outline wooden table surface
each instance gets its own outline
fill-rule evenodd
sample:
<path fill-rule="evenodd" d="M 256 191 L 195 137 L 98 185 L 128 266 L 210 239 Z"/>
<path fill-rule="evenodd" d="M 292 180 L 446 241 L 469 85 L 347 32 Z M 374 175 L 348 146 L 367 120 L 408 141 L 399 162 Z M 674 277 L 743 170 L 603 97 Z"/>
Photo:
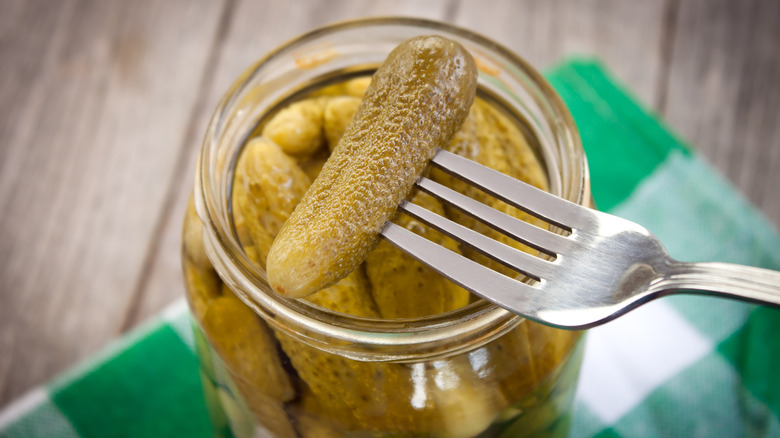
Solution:
<path fill-rule="evenodd" d="M 179 257 L 180 224 L 192 181 L 195 156 L 207 120 L 219 97 L 241 71 L 268 50 L 310 28 L 346 18 L 381 15 L 409 15 L 448 21 L 486 35 L 511 48 L 542 70 L 567 55 L 597 55 L 645 105 L 657 112 L 766 214 L 775 225 L 780 224 L 780 100 L 780 1 L 672 0 L 645 1 L 611 0 L 498 0 L 371 1 L 355 0 L 224 0 L 56 1 L 0 0 L 0 370 L 0 406 L 96 351 L 183 294 Z"/>

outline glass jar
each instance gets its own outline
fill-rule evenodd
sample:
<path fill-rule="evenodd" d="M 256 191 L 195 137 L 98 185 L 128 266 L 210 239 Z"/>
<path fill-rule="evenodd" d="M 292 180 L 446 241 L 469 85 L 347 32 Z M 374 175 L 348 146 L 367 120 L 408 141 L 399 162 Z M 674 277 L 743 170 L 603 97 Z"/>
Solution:
<path fill-rule="evenodd" d="M 479 95 L 512 117 L 527 136 L 541 164 L 551 192 L 581 205 L 590 201 L 587 165 L 576 128 L 565 106 L 545 80 L 520 58 L 491 40 L 447 24 L 416 19 L 388 18 L 350 21 L 314 30 L 279 47 L 246 71 L 225 94 L 209 124 L 199 158 L 193 195 L 184 226 L 183 265 L 205 393 L 216 434 L 240 436 L 314 437 L 347 436 L 440 436 L 444 437 L 565 435 L 583 349 L 582 333 L 559 330 L 528 321 L 480 299 L 454 311 L 424 317 L 401 319 L 371 319 L 334 312 L 301 300 L 283 298 L 271 292 L 263 272 L 242 249 L 231 215 L 231 187 L 237 156 L 265 118 L 281 105 L 325 84 L 372 73 L 392 49 L 404 40 L 418 35 L 439 34 L 462 43 L 474 56 L 479 70 Z"/>

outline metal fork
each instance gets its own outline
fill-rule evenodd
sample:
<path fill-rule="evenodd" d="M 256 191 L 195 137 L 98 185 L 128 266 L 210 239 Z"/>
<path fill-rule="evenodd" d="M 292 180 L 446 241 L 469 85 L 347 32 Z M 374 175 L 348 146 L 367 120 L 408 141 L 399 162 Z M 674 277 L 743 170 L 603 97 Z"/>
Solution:
<path fill-rule="evenodd" d="M 501 243 L 408 201 L 399 206 L 400 210 L 498 262 L 528 277 L 511 278 L 434 243 L 392 222 L 386 224 L 381 233 L 385 239 L 466 289 L 510 311 L 544 324 L 567 329 L 585 329 L 607 322 L 655 298 L 676 293 L 703 293 L 780 307 L 780 272 L 726 263 L 681 263 L 671 258 L 658 239 L 643 227 L 630 221 L 572 203 L 450 152 L 438 150 L 432 160 L 433 165 L 509 204 L 554 225 L 565 232 L 559 233 L 540 228 L 510 216 L 425 177 L 419 179 L 417 187 L 505 234 L 550 256 L 546 258 L 528 254 Z"/>

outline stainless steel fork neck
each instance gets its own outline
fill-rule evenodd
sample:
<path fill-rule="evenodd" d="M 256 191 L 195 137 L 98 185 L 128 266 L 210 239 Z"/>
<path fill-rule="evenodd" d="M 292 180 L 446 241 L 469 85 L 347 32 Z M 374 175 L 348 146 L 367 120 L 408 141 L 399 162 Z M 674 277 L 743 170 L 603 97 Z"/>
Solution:
<path fill-rule="evenodd" d="M 654 295 L 662 296 L 671 293 L 695 293 L 722 297 L 780 307 L 780 272 L 754 267 L 725 263 L 714 262 L 704 263 L 687 263 L 669 260 L 661 278 L 648 291 Z"/>

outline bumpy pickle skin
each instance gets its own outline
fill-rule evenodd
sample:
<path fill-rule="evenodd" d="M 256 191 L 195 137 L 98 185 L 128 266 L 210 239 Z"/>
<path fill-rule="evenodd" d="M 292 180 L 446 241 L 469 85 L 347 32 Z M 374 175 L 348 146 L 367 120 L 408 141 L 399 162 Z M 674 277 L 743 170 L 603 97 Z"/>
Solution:
<path fill-rule="evenodd" d="M 283 109 L 268 121 L 262 131 L 262 135 L 270 139 L 279 145 L 286 154 L 300 158 L 304 158 L 311 155 L 324 145 L 323 118 L 324 108 L 326 100 L 321 98 L 311 98 L 294 103 Z"/>
<path fill-rule="evenodd" d="M 360 104 L 361 99 L 357 97 L 347 96 L 338 96 L 331 99 L 326 103 L 324 113 L 324 134 L 328 148 L 332 151 L 336 146 L 354 117 Z"/>
<path fill-rule="evenodd" d="M 518 125 L 512 122 L 495 107 L 481 101 L 477 106 L 483 110 L 485 120 L 492 133 L 496 137 L 509 165 L 509 174 L 516 178 L 543 190 L 548 190 L 547 178 L 539 161 Z"/>
<path fill-rule="evenodd" d="M 468 305 L 470 298 L 469 292 L 453 283 L 386 241 L 381 241 L 369 254 L 365 262 L 366 270 L 371 286 L 371 291 L 382 318 L 410 318 L 427 316 L 442 313 Z M 397 223 L 455 252 L 459 252 L 457 242 L 434 231 L 406 215 L 396 218 Z M 440 202 L 425 193 L 419 192 L 412 198 L 412 202 L 438 214 L 444 215 L 444 209 Z"/>
<path fill-rule="evenodd" d="M 352 272 L 346 277 L 335 284 L 325 288 L 305 298 L 309 302 L 334 311 L 349 314 L 355 316 L 375 318 L 380 315 L 376 305 L 370 293 L 370 285 L 362 268 L 358 268 Z"/>
<path fill-rule="evenodd" d="M 382 318 L 414 318 L 442 313 L 462 307 L 469 303 L 469 293 L 441 276 L 420 262 L 404 253 L 387 242 L 380 241 L 367 257 L 365 263 L 366 271 L 370 285 L 371 294 Z M 354 116 L 360 103 L 360 98 L 349 96 L 335 96 L 327 102 L 325 109 L 325 135 L 329 147 L 335 147 Z M 407 228 L 417 230 L 420 234 L 453 251 L 458 252 L 457 243 L 423 225 L 407 216 L 400 216 L 397 223 Z M 413 202 L 444 216 L 444 210 L 440 202 L 429 195 L 419 192 L 413 196 Z M 316 297 L 323 294 L 326 289 L 310 297 Z"/>
<path fill-rule="evenodd" d="M 371 294 L 382 318 L 414 318 L 442 313 L 462 307 L 469 303 L 469 293 L 387 242 L 380 241 L 376 247 L 370 252 L 365 262 L 366 271 L 370 285 Z M 360 99 L 352 96 L 334 96 L 325 106 L 325 134 L 329 147 L 335 147 L 354 116 L 360 103 Z M 458 252 L 457 243 L 407 216 L 399 216 L 397 223 L 409 229 L 414 229 L 422 235 L 453 251 Z M 443 216 L 444 210 L 440 202 L 425 193 L 419 192 L 413 196 L 413 202 Z M 324 296 L 328 288 L 310 297 Z"/>
<path fill-rule="evenodd" d="M 548 186 L 539 162 L 521 131 L 501 114 L 481 99 L 477 99 L 470 112 L 468 117 L 446 148 L 448 150 L 547 191 Z M 433 171 L 434 179 L 498 210 L 538 226 L 545 227 L 545 223 L 491 196 L 440 171 Z M 461 223 L 472 229 L 476 229 L 504 243 L 520 249 L 526 249 L 522 245 L 454 208 L 448 208 L 447 213 Z"/>
<path fill-rule="evenodd" d="M 298 438 L 291 420 L 285 410 L 285 404 L 254 389 L 252 385 L 234 373 L 228 371 L 222 362 L 217 358 L 217 368 L 221 370 L 220 379 L 221 384 L 216 391 L 224 411 L 228 418 L 231 429 L 231 436 L 238 437 L 270 436 L 282 438 Z M 260 429 L 264 433 L 259 433 Z"/>
<path fill-rule="evenodd" d="M 408 402 L 414 391 L 408 368 L 399 364 L 355 361 L 320 350 L 277 330 L 275 335 L 304 385 L 299 403 L 291 408 L 299 424 L 299 431 L 306 436 L 331 430 L 368 431 L 388 432 L 440 430 L 440 413 L 432 405 L 411 413 Z M 370 295 L 368 282 L 362 268 L 358 268 L 337 283 L 307 297 L 308 301 L 333 311 L 364 317 L 376 318 L 381 317 Z"/>
<path fill-rule="evenodd" d="M 282 366 L 273 337 L 268 328 L 252 310 L 231 293 L 225 293 L 213 301 L 206 312 L 202 325 L 205 334 L 229 369 L 248 383 L 257 391 L 277 400 L 290 401 L 295 395 L 294 388 Z"/>
<path fill-rule="evenodd" d="M 297 197 L 308 184 L 308 179 L 295 162 L 270 141 L 259 139 L 251 142 L 237 164 L 233 214 L 237 225 L 250 230 L 249 237 L 241 242 L 256 250 L 256 259 L 263 261 L 267 255 L 267 248 L 254 241 L 257 237 L 273 239 L 281 225 L 293 210 Z M 315 390 L 307 392 L 313 403 L 333 405 L 344 424 L 351 424 L 353 414 L 367 423 L 365 415 L 360 414 L 363 395 L 373 387 L 376 373 L 392 380 L 399 379 L 400 366 L 384 364 L 368 365 L 364 363 L 344 360 L 345 365 L 338 363 L 339 357 L 317 350 L 277 329 L 274 334 L 305 385 Z M 364 317 L 380 317 L 369 291 L 369 284 L 362 269 L 357 269 L 339 282 L 305 298 L 310 302 L 334 311 Z M 260 418 L 277 408 L 272 404 L 262 403 L 264 397 L 254 394 L 246 400 Z M 267 175 L 270 168 L 285 177 L 274 178 Z M 306 426 L 314 427 L 314 419 L 305 417 Z M 330 398 L 336 395 L 340 404 L 332 404 Z M 333 376 L 344 368 L 344 377 Z M 234 379 L 240 390 L 242 380 Z M 251 390 L 252 385 L 248 385 L 242 393 Z M 238 354 L 252 354 L 239 349 Z M 345 388 L 365 388 L 353 391 Z"/>
<path fill-rule="evenodd" d="M 235 180 L 233 196 L 233 213 L 236 229 L 243 246 L 249 257 L 263 269 L 270 245 L 284 223 L 290 215 L 310 184 L 310 179 L 297 163 L 269 139 L 258 137 L 248 143 L 236 166 Z M 308 297 L 309 301 L 330 309 L 359 316 L 377 316 L 376 307 L 369 293 L 369 286 L 363 272 L 355 271 L 354 275 L 348 276 L 338 283 Z"/>
<path fill-rule="evenodd" d="M 277 330 L 276 336 L 300 378 L 310 393 L 307 410 L 315 409 L 322 417 L 332 419 L 340 430 L 396 430 L 400 427 L 412 427 L 412 422 L 404 419 L 408 416 L 406 403 L 410 393 L 407 372 L 403 365 L 355 361 L 314 348 Z M 366 301 L 358 298 L 363 289 L 353 289 L 365 285 L 366 281 L 361 270 L 355 270 L 344 280 L 307 298 L 333 311 L 374 318 L 379 316 L 374 305 L 365 305 Z"/>
<path fill-rule="evenodd" d="M 322 406 L 316 410 L 324 418 L 336 418 L 340 428 L 359 430 L 375 427 L 395 431 L 396 425 L 382 421 L 386 398 L 395 398 L 394 411 L 406 416 L 404 400 L 410 391 L 404 391 L 403 382 L 407 381 L 405 368 L 396 364 L 373 364 L 348 360 L 319 350 L 291 337 L 278 329 L 273 333 L 305 386 L 309 406 Z M 292 187 L 302 187 L 307 184 L 302 171 L 296 169 L 298 165 L 270 142 L 264 141 L 250 146 L 237 164 L 235 194 L 243 197 L 234 197 L 234 220 L 252 231 L 246 243 L 255 249 L 257 260 L 265 260 L 267 249 L 253 240 L 258 236 L 274 238 L 282 221 L 293 211 L 294 203 L 271 202 L 266 194 L 273 194 L 282 200 L 293 197 L 288 191 Z M 308 301 L 333 311 L 377 319 L 380 315 L 370 294 L 370 286 L 361 267 L 337 283 L 306 297 Z M 305 431 L 307 436 L 332 429 L 327 423 L 317 424 L 315 416 L 306 409 L 292 409 L 298 412 L 297 419 L 299 432 Z M 273 404 L 262 403 L 263 396 L 254 395 L 246 400 L 260 418 L 276 408 Z M 268 178 L 263 176 L 259 162 L 293 177 L 292 183 L 286 178 Z M 363 397 L 369 397 L 375 403 L 366 403 Z M 234 379 L 239 389 L 243 389 L 239 380 Z M 375 388 L 379 384 L 385 385 L 382 390 Z M 244 189 L 252 186 L 254 190 Z"/>
<path fill-rule="evenodd" d="M 275 340 L 265 323 L 230 291 L 226 289 L 223 294 L 211 302 L 201 322 L 202 329 L 217 354 L 219 366 L 223 366 L 230 379 L 228 383 L 232 394 L 240 395 L 241 399 L 234 399 L 228 394 L 221 394 L 222 402 L 228 406 L 238 403 L 252 411 L 267 429 L 272 430 L 275 436 L 286 437 L 294 437 L 295 433 L 284 411 L 284 402 L 290 401 L 295 397 L 296 392 L 291 380 L 282 365 Z M 233 415 L 238 419 L 243 415 Z"/>
<path fill-rule="evenodd" d="M 301 379 L 311 391 L 313 400 L 308 401 L 307 409 L 312 410 L 316 405 L 319 416 L 330 419 L 337 429 L 345 431 L 373 431 L 382 432 L 421 431 L 432 430 L 438 414 L 431 406 L 415 411 L 409 405 L 409 400 L 413 393 L 413 389 L 407 367 L 399 364 L 355 361 L 336 354 L 327 353 L 305 344 L 299 340 L 285 337 L 279 337 L 280 342 Z"/>
<path fill-rule="evenodd" d="M 216 436 L 225 431 L 229 419 L 231 430 L 239 434 L 242 429 L 250 433 L 253 426 L 246 421 L 249 409 L 262 419 L 265 427 L 279 437 L 295 437 L 294 430 L 284 412 L 282 399 L 289 399 L 293 397 L 291 382 L 279 365 L 280 359 L 267 333 L 256 334 L 265 327 L 224 285 L 211 265 L 203 248 L 202 237 L 202 226 L 191 199 L 184 222 L 183 247 L 184 252 L 183 263 L 187 296 L 193 316 L 200 326 L 195 329 L 196 344 L 207 402 L 212 403 L 209 409 Z M 201 326 L 210 332 L 210 342 L 224 357 L 213 355 L 205 340 Z M 216 367 L 229 368 L 230 377 L 217 378 Z M 238 395 L 240 399 L 235 398 L 223 388 L 214 384 L 218 381 L 231 386 L 231 393 Z M 241 326 L 235 333 L 226 321 Z M 248 311 L 255 319 L 249 318 Z"/>
<path fill-rule="evenodd" d="M 503 115 L 494 109 L 485 101 L 478 98 L 472 107 L 468 117 L 446 148 L 448 150 L 542 189 L 547 190 L 547 181 L 541 172 L 524 172 L 526 168 L 541 167 L 536 157 L 521 131 Z M 489 206 L 504 213 L 540 227 L 546 227 L 546 223 L 504 202 L 437 169 L 433 169 L 431 173 L 433 179 Z M 539 252 L 507 236 L 453 207 L 447 206 L 447 215 L 457 222 L 469 228 L 480 232 L 511 247 L 534 254 Z M 462 253 L 470 258 L 508 276 L 517 276 L 518 273 L 465 246 Z"/>
<path fill-rule="evenodd" d="M 447 144 L 466 116 L 475 95 L 477 79 L 476 67 L 470 54 L 459 44 L 440 37 L 431 36 L 414 38 L 399 45 L 376 72 L 355 117 L 314 183 L 274 241 L 267 262 L 268 281 L 277 293 L 294 297 L 305 296 L 336 282 L 358 266 L 377 242 L 382 225 L 393 216 L 400 201 L 405 198 L 437 148 Z"/>
<path fill-rule="evenodd" d="M 506 403 L 499 388 L 482 381 L 471 368 L 468 357 L 461 356 L 427 365 L 419 364 L 426 377 L 426 402 L 421 406 L 410 407 L 409 402 L 420 390 L 411 374 L 415 371 L 404 365 L 354 361 L 316 349 L 277 330 L 276 336 L 305 386 L 302 391 L 300 406 L 293 406 L 290 411 L 296 418 L 299 433 L 305 436 L 332 436 L 335 430 L 374 431 L 381 434 L 388 433 L 434 434 L 444 437 L 470 437 L 487 428 Z M 307 297 L 309 301 L 331 310 L 357 316 L 377 318 L 387 316 L 379 311 L 368 293 L 371 289 L 361 266 L 336 284 Z M 426 295 L 426 299 L 407 296 L 430 311 L 432 305 L 438 310 L 444 308 L 443 303 L 452 303 L 451 296 L 439 297 Z M 468 304 L 468 293 L 461 289 L 451 295 L 460 294 L 458 306 Z M 425 283 L 447 282 L 441 277 L 431 275 L 424 278 Z M 394 286 L 403 287 L 398 281 L 388 277 Z M 398 317 L 409 316 L 410 312 L 402 310 Z"/>
<path fill-rule="evenodd" d="M 234 221 L 240 237 L 245 228 L 256 251 L 254 261 L 264 268 L 267 255 L 274 238 L 310 185 L 310 179 L 292 158 L 283 152 L 276 143 L 266 137 L 259 137 L 250 141 L 246 146 L 236 165 L 233 193 Z M 242 242 L 245 246 L 249 243 L 244 235 Z"/>

